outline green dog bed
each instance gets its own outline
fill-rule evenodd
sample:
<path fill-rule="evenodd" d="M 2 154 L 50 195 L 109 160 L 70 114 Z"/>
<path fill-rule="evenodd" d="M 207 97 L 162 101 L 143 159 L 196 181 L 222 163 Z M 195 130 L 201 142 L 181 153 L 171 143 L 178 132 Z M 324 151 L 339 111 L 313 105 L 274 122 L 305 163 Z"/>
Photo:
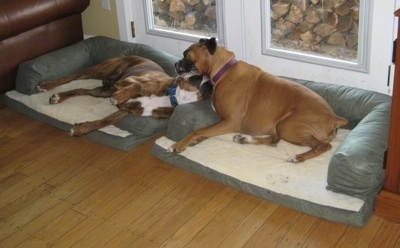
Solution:
<path fill-rule="evenodd" d="M 74 123 L 92 120 L 100 119 L 117 110 L 115 106 L 111 105 L 109 99 L 94 98 L 89 96 L 79 96 L 56 105 L 49 105 L 48 100 L 53 93 L 74 88 L 82 87 L 93 88 L 100 85 L 100 80 L 83 80 L 64 85 L 44 93 L 38 93 L 35 88 L 39 82 L 54 79 L 71 74 L 99 63 L 109 58 L 130 55 L 137 55 L 154 61 L 158 64 L 171 76 L 176 76 L 174 64 L 179 58 L 167 53 L 142 44 L 129 43 L 99 36 L 87 39 L 70 46 L 44 55 L 23 63 L 19 66 L 15 90 L 7 92 L 3 97 L 3 102 L 9 107 L 29 116 L 68 131 Z M 84 136 L 94 141 L 123 150 L 129 150 L 142 143 L 151 137 L 161 132 L 167 128 L 168 120 L 128 115 L 112 126 L 94 131 Z"/>

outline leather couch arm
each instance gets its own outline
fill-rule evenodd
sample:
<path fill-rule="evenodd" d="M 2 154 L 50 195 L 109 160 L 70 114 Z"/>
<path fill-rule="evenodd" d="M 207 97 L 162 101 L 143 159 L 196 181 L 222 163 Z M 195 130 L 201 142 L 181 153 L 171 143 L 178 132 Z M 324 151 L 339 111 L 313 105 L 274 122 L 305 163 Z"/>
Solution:
<path fill-rule="evenodd" d="M 90 2 L 90 0 L 71 0 L 67 1 L 51 0 L 14 0 L 10 1 L 0 1 L 0 39 L 5 39 L 17 35 L 26 31 L 42 25 L 67 16 L 80 13 L 86 9 Z"/>

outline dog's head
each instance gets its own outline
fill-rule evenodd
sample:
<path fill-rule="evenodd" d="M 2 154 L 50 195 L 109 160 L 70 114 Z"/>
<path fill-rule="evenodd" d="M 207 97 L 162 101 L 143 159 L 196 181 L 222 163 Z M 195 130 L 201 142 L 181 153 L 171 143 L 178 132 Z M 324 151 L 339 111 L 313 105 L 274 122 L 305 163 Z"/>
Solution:
<path fill-rule="evenodd" d="M 192 44 L 189 48 L 184 51 L 183 55 L 183 59 L 179 60 L 175 65 L 176 70 L 178 74 L 183 75 L 190 73 L 205 74 L 209 74 L 209 70 L 210 60 L 212 56 L 216 53 L 217 45 L 216 38 L 212 38 L 208 39 L 201 39 L 196 43 Z"/>

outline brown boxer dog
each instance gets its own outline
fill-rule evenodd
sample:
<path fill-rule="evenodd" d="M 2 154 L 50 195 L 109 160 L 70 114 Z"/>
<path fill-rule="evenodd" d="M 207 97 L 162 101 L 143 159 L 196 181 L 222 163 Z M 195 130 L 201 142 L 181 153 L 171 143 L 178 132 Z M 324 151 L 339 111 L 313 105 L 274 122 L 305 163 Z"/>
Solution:
<path fill-rule="evenodd" d="M 118 111 L 102 119 L 74 124 L 70 131 L 70 135 L 75 136 L 81 136 L 95 130 L 115 123 L 128 114 L 139 116 L 151 116 L 155 118 L 169 118 L 172 114 L 176 105 L 208 98 L 211 96 L 212 87 L 207 76 L 199 74 L 196 70 L 182 76 L 172 77 L 165 73 L 163 69 L 153 61 L 137 56 L 124 56 L 109 59 L 81 71 L 54 80 L 42 82 L 36 87 L 38 91 L 46 91 L 78 79 L 98 79 L 102 80 L 102 86 L 91 89 L 80 88 L 57 93 L 51 96 L 49 100 L 49 104 L 58 104 L 72 97 L 86 95 L 97 97 L 110 97 L 113 104 L 117 106 Z"/>
<path fill-rule="evenodd" d="M 194 145 L 202 140 L 213 136 L 236 132 L 248 135 L 252 137 L 235 136 L 234 141 L 243 144 L 262 144 L 275 146 L 280 139 L 298 145 L 311 147 L 311 149 L 301 154 L 296 154 L 288 158 L 288 161 L 296 163 L 301 162 L 319 155 L 331 149 L 330 141 L 335 138 L 337 129 L 347 124 L 347 120 L 336 115 L 332 109 L 325 100 L 313 91 L 302 85 L 270 74 L 255 66 L 242 61 L 236 61 L 234 53 L 218 45 L 215 38 L 203 39 L 192 45 L 183 53 L 184 58 L 175 65 L 179 74 L 193 70 L 208 74 L 215 84 L 212 97 L 212 103 L 221 120 L 214 124 L 194 131 L 171 147 L 172 151 L 181 152 L 190 145 Z"/>

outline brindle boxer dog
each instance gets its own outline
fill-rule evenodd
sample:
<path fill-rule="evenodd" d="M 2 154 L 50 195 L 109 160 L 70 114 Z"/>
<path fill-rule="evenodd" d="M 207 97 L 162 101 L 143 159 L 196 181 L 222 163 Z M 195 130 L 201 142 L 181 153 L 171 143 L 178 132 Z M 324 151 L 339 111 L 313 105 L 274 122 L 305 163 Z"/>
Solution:
<path fill-rule="evenodd" d="M 302 85 L 270 74 L 253 65 L 240 61 L 236 61 L 234 53 L 218 45 L 215 38 L 203 39 L 192 45 L 183 53 L 184 58 L 175 65 L 179 73 L 195 70 L 207 74 L 215 84 L 212 97 L 212 103 L 221 120 L 214 124 L 194 131 L 171 147 L 172 151 L 181 152 L 191 145 L 195 144 L 204 139 L 218 135 L 235 132 L 252 136 L 251 137 L 235 136 L 234 141 L 243 144 L 262 144 L 275 146 L 280 139 L 298 145 L 307 146 L 311 149 L 301 154 L 296 154 L 289 157 L 288 161 L 296 163 L 301 162 L 319 155 L 331 149 L 330 141 L 335 137 L 338 128 L 347 124 L 347 120 L 336 115 L 326 101 L 313 91 Z"/>
<path fill-rule="evenodd" d="M 80 136 L 88 133 L 92 131 L 115 123 L 123 117 L 128 114 L 140 116 L 151 116 L 155 118 L 169 118 L 173 112 L 174 108 L 178 103 L 182 104 L 210 97 L 212 88 L 210 87 L 208 77 L 202 75 L 195 71 L 184 76 L 172 77 L 166 74 L 160 66 L 154 62 L 138 56 L 126 56 L 106 60 L 101 63 L 77 73 L 54 80 L 40 83 L 37 87 L 37 91 L 45 91 L 78 79 L 98 79 L 102 80 L 102 86 L 92 89 L 76 89 L 55 94 L 49 98 L 50 105 L 60 103 L 71 97 L 82 95 L 88 95 L 96 97 L 110 97 L 113 104 L 117 106 L 119 110 L 112 114 L 100 120 L 74 124 L 73 128 L 69 131 L 72 136 Z"/>

